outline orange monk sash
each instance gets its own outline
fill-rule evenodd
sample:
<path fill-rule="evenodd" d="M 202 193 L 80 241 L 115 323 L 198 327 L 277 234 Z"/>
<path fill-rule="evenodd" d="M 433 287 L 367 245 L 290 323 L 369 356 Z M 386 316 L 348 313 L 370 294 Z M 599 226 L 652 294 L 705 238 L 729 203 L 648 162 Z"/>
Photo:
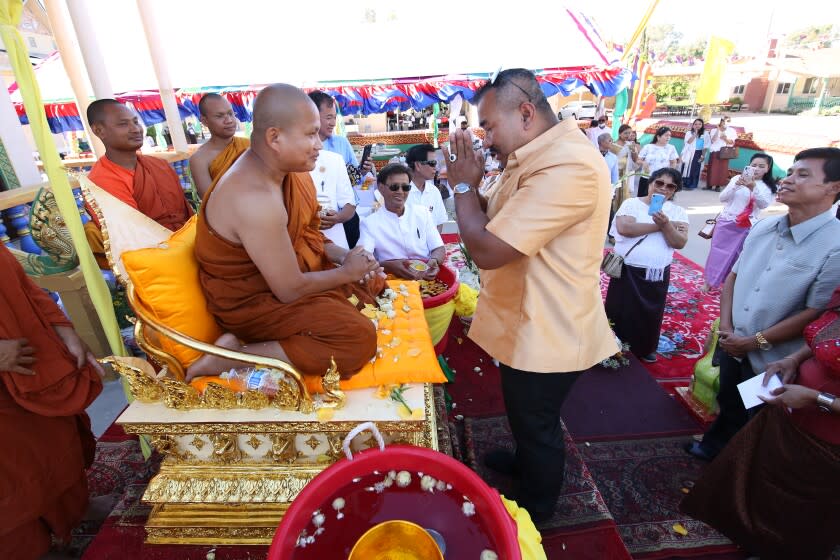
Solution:
<path fill-rule="evenodd" d="M 187 201 L 177 176 L 166 161 L 152 157 L 137 155 L 137 164 L 134 171 L 123 168 L 106 157 L 100 158 L 87 176 L 100 188 L 164 226 L 173 231 L 178 229 L 194 214 Z"/>
<path fill-rule="evenodd" d="M 212 181 L 223 175 L 244 152 L 250 145 L 250 140 L 242 137 L 234 136 L 225 148 L 210 162 L 208 171 Z"/>

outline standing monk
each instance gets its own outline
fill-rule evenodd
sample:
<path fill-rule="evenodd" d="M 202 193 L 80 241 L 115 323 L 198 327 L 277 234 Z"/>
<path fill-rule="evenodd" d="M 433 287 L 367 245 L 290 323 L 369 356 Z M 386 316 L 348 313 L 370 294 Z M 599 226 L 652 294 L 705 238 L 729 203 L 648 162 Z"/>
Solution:
<path fill-rule="evenodd" d="M 374 302 L 373 297 L 384 285 L 384 273 L 374 258 L 360 247 L 349 252 L 325 239 L 319 228 L 318 205 L 311 176 L 322 145 L 318 135 L 320 120 L 317 108 L 302 90 L 286 84 L 275 84 L 262 90 L 255 100 L 252 145 L 207 193 L 198 218 L 195 254 L 200 266 L 200 281 L 211 312 L 227 333 L 215 343 L 221 346 L 287 361 L 305 374 L 323 376 L 333 356 L 343 376 L 355 374 L 376 352 L 376 335 L 373 323 L 362 315 L 347 298 L 354 294 L 361 304 Z M 204 356 L 189 368 L 186 376 L 214 375 L 237 364 L 216 357 Z"/>
<path fill-rule="evenodd" d="M 250 141 L 246 138 L 235 136 L 238 123 L 230 103 L 222 96 L 216 93 L 210 93 L 203 96 L 199 102 L 198 106 L 201 116 L 201 123 L 208 128 L 212 137 L 196 151 L 189 159 L 190 171 L 199 196 L 203 199 L 212 182 L 225 173 L 250 145 Z"/>
<path fill-rule="evenodd" d="M 144 140 L 143 129 L 136 115 L 121 103 L 113 99 L 101 99 L 90 104 L 87 110 L 87 117 L 92 131 L 103 143 L 106 149 L 105 157 L 100 158 L 88 174 L 90 180 L 113 196 L 172 231 L 179 229 L 194 213 L 187 201 L 177 175 L 166 161 L 138 154 Z M 84 228 L 92 250 L 100 265 L 107 264 L 102 238 L 94 213 L 90 212 L 92 219 Z"/>
<path fill-rule="evenodd" d="M 99 366 L 58 306 L 28 278 L 12 254 L 0 244 L 0 269 L 5 273 L 0 288 L 0 448 L 4 449 L 0 457 L 0 558 L 21 560 L 38 559 L 50 549 L 51 535 L 61 540 L 69 538 L 70 532 L 82 519 L 88 505 L 88 491 L 85 470 L 93 462 L 95 443 L 85 409 L 102 390 Z"/>

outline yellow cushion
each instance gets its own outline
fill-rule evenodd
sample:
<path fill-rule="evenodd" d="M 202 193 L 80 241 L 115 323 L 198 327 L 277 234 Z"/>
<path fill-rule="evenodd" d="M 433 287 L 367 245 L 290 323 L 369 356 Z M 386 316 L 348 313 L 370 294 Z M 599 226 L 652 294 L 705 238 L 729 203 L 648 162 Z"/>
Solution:
<path fill-rule="evenodd" d="M 122 259 L 127 273 L 134 286 L 138 300 L 148 314 L 161 323 L 183 334 L 207 343 L 212 343 L 224 333 L 207 309 L 206 300 L 201 289 L 198 277 L 198 264 L 194 254 L 196 230 L 194 215 L 183 227 L 171 235 L 167 241 L 156 247 L 123 252 Z M 161 337 L 161 349 L 177 358 L 185 369 L 203 354 L 172 341 L 165 337 Z"/>

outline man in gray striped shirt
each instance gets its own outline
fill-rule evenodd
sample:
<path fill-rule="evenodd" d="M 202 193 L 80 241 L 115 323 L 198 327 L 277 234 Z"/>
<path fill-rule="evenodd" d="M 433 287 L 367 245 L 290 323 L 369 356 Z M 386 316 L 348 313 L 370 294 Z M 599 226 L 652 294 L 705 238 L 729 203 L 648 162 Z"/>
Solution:
<path fill-rule="evenodd" d="M 724 284 L 721 297 L 720 346 L 723 351 L 720 362 L 719 416 L 704 435 L 702 442 L 694 442 L 687 447 L 688 453 L 707 460 L 717 455 L 749 418 L 737 389 L 737 384 L 764 371 L 767 363 L 778 360 L 800 348 L 803 344 L 802 333 L 805 327 L 819 316 L 840 283 L 840 224 L 831 207 L 840 199 L 840 148 L 813 148 L 798 153 L 787 177 L 780 181 L 778 200 L 789 207 L 788 215 L 767 218 L 755 225 L 745 241 L 741 256 Z"/>

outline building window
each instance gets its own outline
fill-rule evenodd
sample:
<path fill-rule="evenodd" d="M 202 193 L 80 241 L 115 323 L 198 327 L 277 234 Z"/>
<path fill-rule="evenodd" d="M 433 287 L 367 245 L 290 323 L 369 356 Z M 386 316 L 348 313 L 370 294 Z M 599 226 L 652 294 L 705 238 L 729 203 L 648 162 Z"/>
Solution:
<path fill-rule="evenodd" d="M 792 83 L 778 83 L 776 91 L 777 94 L 787 94 L 790 92 L 791 84 Z"/>
<path fill-rule="evenodd" d="M 31 36 L 30 35 L 27 39 L 30 47 L 33 48 L 37 48 L 37 43 L 35 38 Z"/>
<path fill-rule="evenodd" d="M 736 86 L 733 90 L 733 94 L 743 94 L 745 90 L 745 85 L 741 84 L 743 85 Z"/>
<path fill-rule="evenodd" d="M 816 94 L 818 86 L 818 78 L 814 77 L 806 79 L 803 88 L 803 94 Z"/>

